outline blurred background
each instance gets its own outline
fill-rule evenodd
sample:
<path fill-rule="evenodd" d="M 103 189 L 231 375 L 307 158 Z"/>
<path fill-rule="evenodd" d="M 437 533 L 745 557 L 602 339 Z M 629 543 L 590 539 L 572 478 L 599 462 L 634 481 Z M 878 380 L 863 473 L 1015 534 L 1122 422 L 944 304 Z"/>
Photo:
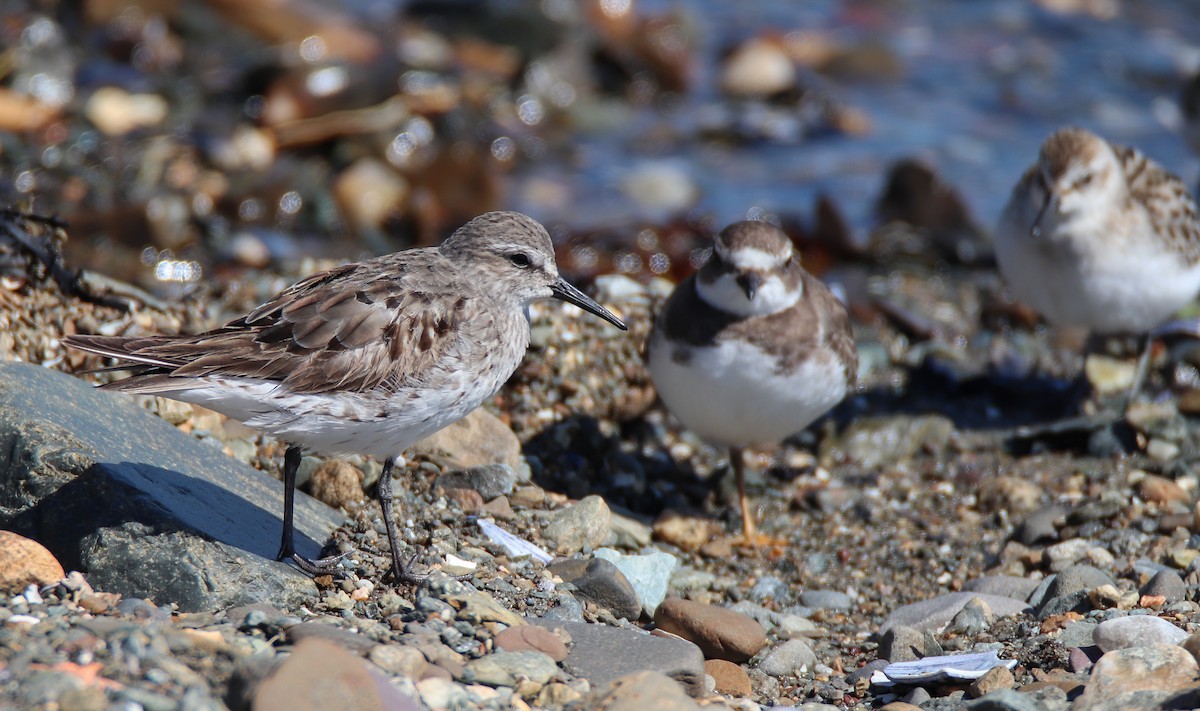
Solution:
<path fill-rule="evenodd" d="M 1014 184 L 1053 128 L 1074 123 L 1143 150 L 1194 185 L 1200 163 L 1188 149 L 1187 128 L 1198 134 L 1200 90 L 1186 98 L 1188 81 L 1200 66 L 1200 4 L 1189 0 L 828 0 L 731 3 L 712 0 L 523 0 L 410 2 L 286 0 L 87 0 L 71 3 L 0 0 L 0 203 L 60 216 L 69 221 L 68 261 L 168 295 L 309 257 L 343 259 L 431 244 L 480 211 L 505 208 L 524 211 L 550 226 L 564 271 L 580 280 L 615 270 L 645 281 L 658 274 L 677 279 L 692 271 L 709 236 L 729 221 L 757 215 L 781 224 L 803 249 L 810 268 L 902 254 L 966 265 L 989 264 L 989 230 Z"/>

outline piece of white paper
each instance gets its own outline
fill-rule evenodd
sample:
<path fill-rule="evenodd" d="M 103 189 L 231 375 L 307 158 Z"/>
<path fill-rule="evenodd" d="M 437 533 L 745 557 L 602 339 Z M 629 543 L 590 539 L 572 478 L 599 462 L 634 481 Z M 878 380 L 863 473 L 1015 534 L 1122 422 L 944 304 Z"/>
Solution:
<path fill-rule="evenodd" d="M 484 534 L 494 543 L 503 548 L 508 555 L 514 558 L 528 556 L 544 564 L 549 562 L 553 557 L 543 549 L 515 535 L 508 532 L 486 519 L 478 519 L 477 523 Z"/>
<path fill-rule="evenodd" d="M 894 663 L 871 675 L 873 685 L 908 684 L 912 685 L 945 680 L 973 680 L 979 678 L 993 668 L 1003 666 L 1010 669 L 1016 666 L 1017 661 L 1013 659 L 1000 659 L 994 650 L 985 652 L 926 657 L 918 660 Z"/>

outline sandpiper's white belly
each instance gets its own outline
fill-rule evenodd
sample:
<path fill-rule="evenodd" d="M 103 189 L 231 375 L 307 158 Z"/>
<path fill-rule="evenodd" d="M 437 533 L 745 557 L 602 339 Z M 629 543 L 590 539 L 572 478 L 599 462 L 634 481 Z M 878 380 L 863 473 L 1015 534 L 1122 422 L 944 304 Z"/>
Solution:
<path fill-rule="evenodd" d="M 844 398 L 846 382 L 840 365 L 827 353 L 801 361 L 792 373 L 780 373 L 773 358 L 755 346 L 739 340 L 724 340 L 711 347 L 689 347 L 690 357 L 681 361 L 673 357 L 674 347 L 660 330 L 654 334 L 650 350 L 649 369 L 660 397 L 675 416 L 689 429 L 720 444 L 735 446 L 774 442 L 802 430 Z"/>
<path fill-rule="evenodd" d="M 381 391 L 300 394 L 283 392 L 278 382 L 247 378 L 212 379 L 207 387 L 194 380 L 187 389 L 157 394 L 210 408 L 287 442 L 295 443 L 314 451 L 333 455 L 366 454 L 381 459 L 397 456 L 414 443 L 467 415 L 498 390 L 508 376 L 481 378 L 465 369 L 450 373 L 437 387 L 403 390 L 392 395 Z"/>
<path fill-rule="evenodd" d="M 1015 296 L 1038 311 L 1052 323 L 1081 326 L 1102 334 L 1144 332 L 1163 322 L 1200 293 L 1200 265 L 1189 266 L 1177 255 L 1165 248 L 1137 250 L 1105 249 L 1099 244 L 1076 251 L 1050 234 L 1036 239 L 1021 233 L 1019 227 L 1013 227 L 1018 231 L 996 240 L 997 263 Z"/>

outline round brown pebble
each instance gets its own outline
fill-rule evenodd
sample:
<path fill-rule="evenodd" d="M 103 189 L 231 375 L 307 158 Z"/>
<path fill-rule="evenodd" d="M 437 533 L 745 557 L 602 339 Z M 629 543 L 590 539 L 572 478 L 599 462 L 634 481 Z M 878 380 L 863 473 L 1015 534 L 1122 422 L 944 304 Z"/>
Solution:
<path fill-rule="evenodd" d="M 46 585 L 62 580 L 66 575 L 61 565 L 53 555 L 40 543 L 8 531 L 0 531 L 0 590 L 7 592 L 19 592 L 30 584 Z"/>
<path fill-rule="evenodd" d="M 713 677 L 715 684 L 715 690 L 719 693 L 737 697 L 748 697 L 752 691 L 750 678 L 740 665 L 722 659 L 711 659 L 704 663 L 705 673 Z"/>
<path fill-rule="evenodd" d="M 313 497 L 335 508 L 365 499 L 362 483 L 363 475 L 357 468 L 346 462 L 338 460 L 327 460 L 314 471 L 310 485 Z"/>
<path fill-rule="evenodd" d="M 507 651 L 537 651 L 545 654 L 557 662 L 564 660 L 568 653 L 567 647 L 559 637 L 549 630 L 533 625 L 524 625 L 505 629 L 494 636 L 494 643 L 497 648 Z"/>
<path fill-rule="evenodd" d="M 766 632 L 760 623 L 744 614 L 728 609 L 679 598 L 668 598 L 655 610 L 654 621 L 659 628 L 677 635 L 694 643 L 700 648 L 706 659 L 722 659 L 737 663 L 745 662 L 767 645 Z"/>
<path fill-rule="evenodd" d="M 1177 483 L 1173 480 L 1148 473 L 1138 484 L 1139 495 L 1145 500 L 1162 505 L 1173 503 L 1181 503 L 1186 504 L 1190 502 L 1190 495 Z"/>
<path fill-rule="evenodd" d="M 101 596 L 94 594 L 88 594 L 80 597 L 78 604 L 85 611 L 92 614 L 101 614 L 107 611 L 110 607 L 107 601 Z"/>

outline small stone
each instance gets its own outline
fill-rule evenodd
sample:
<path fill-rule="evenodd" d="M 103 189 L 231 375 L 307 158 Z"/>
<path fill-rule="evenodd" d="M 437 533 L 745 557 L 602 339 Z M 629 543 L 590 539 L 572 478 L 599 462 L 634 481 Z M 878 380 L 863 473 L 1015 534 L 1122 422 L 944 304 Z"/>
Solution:
<path fill-rule="evenodd" d="M 414 680 L 420 679 L 428 665 L 424 656 L 416 647 L 391 644 L 386 645 L 378 645 L 371 649 L 367 656 L 369 660 L 385 671 Z"/>
<path fill-rule="evenodd" d="M 783 677 L 810 675 L 817 662 L 814 652 L 807 643 L 799 639 L 793 639 L 785 642 L 772 650 L 757 664 L 757 668 L 766 674 L 776 677 Z"/>
<path fill-rule="evenodd" d="M 825 590 L 807 590 L 800 593 L 800 602 L 803 606 L 816 609 L 835 610 L 844 610 L 853 608 L 853 600 L 846 592 Z"/>
<path fill-rule="evenodd" d="M 726 59 L 720 71 L 719 86 L 725 94 L 735 97 L 764 97 L 783 92 L 794 87 L 797 73 L 796 67 L 779 42 L 761 38 L 752 38 L 741 45 Z"/>
<path fill-rule="evenodd" d="M 332 192 L 342 213 L 357 230 L 377 230 L 382 228 L 389 217 L 401 215 L 410 190 L 408 182 L 401 174 L 383 162 L 373 157 L 362 157 L 340 172 L 333 181 Z"/>
<path fill-rule="evenodd" d="M 512 430 L 493 414 L 484 408 L 477 408 L 464 418 L 413 445 L 408 451 L 413 456 L 421 455 L 443 460 L 452 466 L 463 469 L 497 463 L 505 464 L 514 472 L 520 471 L 522 462 L 521 444 Z"/>
<path fill-rule="evenodd" d="M 338 645 L 323 639 L 304 639 L 296 645 L 293 651 L 275 671 L 258 685 L 253 694 L 253 708 L 257 711 L 312 711 L 342 708 L 414 711 L 418 708 L 415 702 L 402 694 L 381 675 L 356 656 L 346 651 Z"/>
<path fill-rule="evenodd" d="M 1026 546 L 1031 546 L 1057 540 L 1059 527 L 1065 523 L 1067 512 L 1062 506 L 1052 505 L 1035 511 L 1017 526 L 1014 532 L 1014 540 Z"/>
<path fill-rule="evenodd" d="M 1024 478 L 1011 476 L 1002 476 L 986 479 L 980 484 L 977 499 L 980 510 L 986 513 L 993 513 L 999 511 L 1006 511 L 1013 514 L 1024 514 L 1035 510 L 1043 496 L 1043 491 L 1038 485 Z"/>
<path fill-rule="evenodd" d="M 611 518 L 610 537 L 603 543 L 607 546 L 615 548 L 621 548 L 638 550 L 643 549 L 650 545 L 652 538 L 652 531 L 650 527 L 635 519 L 613 512 Z"/>
<path fill-rule="evenodd" d="M 11 594 L 21 591 L 31 584 L 42 586 L 58 582 L 67 576 L 56 558 L 40 543 L 12 532 L 0 530 L 0 592 Z"/>
<path fill-rule="evenodd" d="M 680 683 L 690 694 L 699 695 L 703 690 L 704 673 L 702 652 L 695 644 L 672 636 L 662 637 L 638 631 L 600 624 L 550 621 L 543 618 L 533 623 L 552 630 L 557 634 L 568 634 L 572 642 L 568 656 L 562 663 L 563 669 L 574 676 L 589 680 L 594 688 L 599 688 L 623 676 L 640 671 L 654 671 L 671 678 Z"/>
<path fill-rule="evenodd" d="M 461 509 L 464 514 L 474 514 L 480 512 L 484 506 L 484 501 L 482 496 L 475 490 L 463 488 L 452 488 L 443 490 L 447 499 L 453 502 Z"/>
<path fill-rule="evenodd" d="M 464 668 L 463 679 L 469 683 L 479 683 L 491 686 L 514 686 L 518 679 L 527 679 L 541 686 L 549 682 L 558 672 L 557 663 L 547 655 L 536 651 L 498 651 L 483 657 L 469 661 Z"/>
<path fill-rule="evenodd" d="M 1075 708 L 1087 709 L 1156 708 L 1154 698 L 1163 699 L 1176 692 L 1192 687 L 1199 670 L 1196 661 L 1188 651 L 1179 646 L 1156 644 L 1115 650 L 1105 653 L 1095 664 L 1083 693 L 1075 702 Z"/>
<path fill-rule="evenodd" d="M 1104 571 L 1089 565 L 1075 565 L 1062 570 L 1049 585 L 1046 595 L 1047 599 L 1067 596 L 1079 592 L 1085 592 L 1104 585 L 1113 585 L 1114 581 L 1110 574 Z"/>
<path fill-rule="evenodd" d="M 715 692 L 736 697 L 749 697 L 752 691 L 751 682 L 749 676 L 741 666 L 725 660 L 715 659 L 706 661 L 704 665 L 705 673 L 712 677 L 715 683 Z"/>
<path fill-rule="evenodd" d="M 880 634 L 884 633 L 892 626 L 898 624 L 906 625 L 920 631 L 938 631 L 950 622 L 959 611 L 971 600 L 977 598 L 988 607 L 996 619 L 1029 612 L 1031 608 L 1023 602 L 1006 597 L 970 592 L 956 592 L 943 594 L 931 599 L 903 606 L 892 611 L 880 626 Z"/>
<path fill-rule="evenodd" d="M 727 609 L 679 598 L 667 598 L 657 609 L 654 620 L 658 627 L 698 644 L 707 659 L 723 659 L 736 663 L 746 662 L 767 645 L 766 632 L 762 625 L 746 615 Z"/>
<path fill-rule="evenodd" d="M 1172 603 L 1184 600 L 1187 596 L 1187 588 L 1182 578 L 1174 570 L 1164 569 L 1156 573 L 1140 590 L 1143 595 L 1163 597 L 1165 603 Z"/>
<path fill-rule="evenodd" d="M 1121 649 L 1159 644 L 1178 645 L 1188 638 L 1187 633 L 1164 619 L 1150 615 L 1132 615 L 1103 621 L 1094 630 L 1094 640 L 1096 645 L 1105 652 Z"/>
<path fill-rule="evenodd" d="M 963 586 L 964 591 L 983 593 L 1008 597 L 1017 600 L 1028 601 L 1029 597 L 1038 588 L 1039 580 L 1022 577 L 1005 575 L 991 575 L 969 580 Z"/>
<path fill-rule="evenodd" d="M 447 678 L 435 676 L 425 678 L 416 683 L 416 687 L 422 701 L 428 707 L 433 709 L 466 708 L 469 703 L 469 696 L 464 687 Z M 342 706 L 336 706 L 333 708 L 342 708 Z"/>
<path fill-rule="evenodd" d="M 880 637 L 878 656 L 892 663 L 910 661 L 914 661 L 923 657 L 940 655 L 943 651 L 929 632 L 923 632 L 902 624 L 891 625 Z"/>
<path fill-rule="evenodd" d="M 1190 495 L 1173 480 L 1161 476 L 1146 474 L 1138 483 L 1138 494 L 1147 501 L 1162 505 L 1175 503 L 1190 504 Z"/>
<path fill-rule="evenodd" d="M 1061 572 L 1085 557 L 1092 546 L 1090 542 L 1084 539 L 1076 538 L 1049 546 L 1045 549 L 1044 554 L 1051 570 L 1055 572 Z"/>
<path fill-rule="evenodd" d="M 1191 635 L 1179 645 L 1190 653 L 1199 663 L 1200 661 L 1200 632 Z"/>
<path fill-rule="evenodd" d="M 547 515 L 548 522 L 542 530 L 544 537 L 553 543 L 559 552 L 564 555 L 573 555 L 586 547 L 593 548 L 598 547 L 610 533 L 611 516 L 609 508 L 601 497 L 592 494 L 573 505 Z"/>
<path fill-rule="evenodd" d="M 948 630 L 960 634 L 976 634 L 988 628 L 994 618 L 986 604 L 980 598 L 974 598 L 966 603 L 955 615 L 948 626 Z"/>
<path fill-rule="evenodd" d="M 978 698 L 1001 689 L 1012 689 L 1015 684 L 1015 680 L 1010 670 L 1004 666 L 996 666 L 989 670 L 983 675 L 970 684 L 968 688 L 968 694 L 974 698 Z"/>
<path fill-rule="evenodd" d="M 492 500 L 487 502 L 481 506 L 480 510 L 482 514 L 502 520 L 514 520 L 516 515 L 507 496 L 499 496 Z"/>
<path fill-rule="evenodd" d="M 642 604 L 634 587 L 621 571 L 610 561 L 599 558 L 584 559 L 578 558 L 551 563 L 546 569 L 575 586 L 578 596 L 610 610 L 615 616 L 635 620 L 641 616 Z"/>
<path fill-rule="evenodd" d="M 1087 379 L 1098 394 L 1104 395 L 1127 391 L 1132 384 L 1136 373 L 1136 363 L 1126 360 L 1121 360 L 1099 354 L 1094 353 L 1087 356 L 1084 368 Z"/>
<path fill-rule="evenodd" d="M 558 663 L 567 657 L 568 650 L 563 640 L 552 632 L 539 626 L 527 625 L 518 627 L 512 627 L 502 630 L 494 636 L 493 641 L 496 648 L 506 651 L 536 651 L 545 654 Z"/>
<path fill-rule="evenodd" d="M 588 703 L 583 707 L 611 711 L 646 711 L 651 708 L 657 711 L 697 711 L 701 708 L 686 692 L 680 684 L 662 673 L 651 671 L 641 671 L 618 678 L 610 684 L 593 692 Z"/>
<path fill-rule="evenodd" d="M 1171 562 L 1178 568 L 1183 569 L 1189 568 L 1193 561 L 1200 557 L 1200 550 L 1189 548 L 1171 550 L 1169 554 Z M 1196 518 L 1200 523 L 1200 514 Z"/>
<path fill-rule="evenodd" d="M 517 478 L 513 469 L 505 464 L 486 464 L 448 473 L 439 477 L 435 483 L 435 488 L 449 489 L 466 489 L 476 491 L 484 501 L 489 501 L 501 496 L 511 494 L 514 490 Z"/>
<path fill-rule="evenodd" d="M 619 569 L 632 586 L 641 602 L 645 615 L 652 617 L 657 607 L 665 597 L 672 575 L 678 564 L 678 560 L 667 552 L 653 551 L 640 555 L 625 555 L 612 549 L 602 548 L 595 551 L 594 556 L 609 561 Z"/>
<path fill-rule="evenodd" d="M 685 515 L 666 509 L 654 522 L 652 529 L 656 539 L 690 552 L 696 551 L 709 542 L 721 535 L 722 531 L 720 524 L 711 519 Z"/>
<path fill-rule="evenodd" d="M 84 108 L 84 112 L 88 119 L 103 133 L 110 136 L 120 136 L 139 128 L 157 126 L 165 120 L 169 112 L 168 100 L 156 94 L 132 94 L 118 87 L 108 86 L 99 88 L 89 98 Z"/>
<path fill-rule="evenodd" d="M 334 508 L 341 508 L 366 499 L 362 486 L 363 475 L 361 471 L 346 461 L 332 459 L 326 461 L 314 471 L 310 483 L 310 489 L 312 496 Z"/>

